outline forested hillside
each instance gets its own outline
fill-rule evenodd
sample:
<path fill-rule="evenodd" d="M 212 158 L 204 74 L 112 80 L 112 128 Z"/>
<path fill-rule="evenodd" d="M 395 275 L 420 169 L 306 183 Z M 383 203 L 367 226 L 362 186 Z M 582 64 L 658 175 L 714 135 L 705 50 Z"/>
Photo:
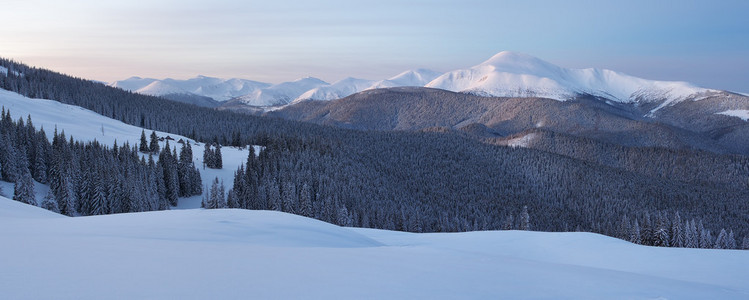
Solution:
<path fill-rule="evenodd" d="M 533 97 L 519 98 L 497 97 L 484 97 L 429 88 L 404 87 L 366 91 L 333 101 L 308 101 L 267 113 L 273 116 L 346 128 L 368 130 L 420 130 L 433 127 L 444 127 L 458 130 L 466 128 L 471 133 L 480 137 L 500 137 L 516 134 L 529 129 L 541 129 L 631 147 L 657 147 L 675 149 L 696 149 L 718 153 L 749 154 L 749 123 L 739 118 L 724 115 L 720 112 L 735 109 L 749 109 L 749 98 L 726 93 L 713 95 L 697 101 L 687 101 L 661 108 L 655 113 L 650 113 L 654 104 L 620 103 L 603 98 L 584 95 L 564 101 Z"/>
<path fill-rule="evenodd" d="M 51 144 L 43 129 L 36 131 L 31 117 L 15 121 L 11 120 L 10 113 L 3 108 L 0 120 L 0 180 L 16 183 L 12 195 L 13 199 L 67 215 L 97 215 L 117 213 L 163 210 L 176 205 L 179 197 L 198 195 L 202 192 L 201 175 L 193 163 L 190 147 L 183 143 L 181 152 L 178 156 L 175 148 L 170 147 L 168 142 L 160 152 L 153 138 L 150 148 L 125 143 L 121 146 L 115 145 L 110 148 L 95 141 L 86 143 L 67 139 L 65 133 L 55 129 Z M 40 183 L 49 184 L 50 190 L 41 203 L 37 203 L 32 179 Z M 158 163 L 154 160 L 153 155 L 158 155 Z"/>
<path fill-rule="evenodd" d="M 205 142 L 216 141 L 225 145 L 259 144 L 266 147 L 257 160 L 251 155 L 244 168 L 240 169 L 229 194 L 228 206 L 252 209 L 276 209 L 309 216 L 342 225 L 405 230 L 419 232 L 495 229 L 526 229 L 550 231 L 586 230 L 624 238 L 645 244 L 702 247 L 739 247 L 729 239 L 740 240 L 748 234 L 749 189 L 744 186 L 685 180 L 608 166 L 592 160 L 586 161 L 539 150 L 490 145 L 454 132 L 386 132 L 349 130 L 284 120 L 223 112 L 136 94 L 45 70 L 32 68 L 6 60 L 0 60 L 0 64 L 9 70 L 7 77 L 0 74 L 1 87 L 32 97 L 48 98 L 84 107 L 133 125 L 183 135 Z M 749 169 L 745 160 L 736 160 L 739 174 Z"/>

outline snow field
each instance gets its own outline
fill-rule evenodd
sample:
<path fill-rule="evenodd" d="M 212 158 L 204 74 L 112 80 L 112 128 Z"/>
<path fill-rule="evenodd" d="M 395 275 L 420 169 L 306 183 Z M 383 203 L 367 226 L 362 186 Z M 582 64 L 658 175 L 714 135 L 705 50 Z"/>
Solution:
<path fill-rule="evenodd" d="M 718 114 L 729 116 L 737 117 L 743 120 L 744 121 L 749 121 L 749 110 L 728 110 L 726 111 L 715 113 Z"/>
<path fill-rule="evenodd" d="M 0 197 L 0 238 L 4 241 L 0 258 L 0 291 L 7 299 L 73 299 L 130 298 L 231 299 L 235 298 L 374 299 L 500 299 L 746 299 L 749 293 L 748 251 L 659 248 L 640 246 L 596 234 L 506 231 L 418 234 L 358 228 L 344 228 L 310 219 L 278 212 L 225 209 L 215 210 L 180 210 L 69 218 Z"/>

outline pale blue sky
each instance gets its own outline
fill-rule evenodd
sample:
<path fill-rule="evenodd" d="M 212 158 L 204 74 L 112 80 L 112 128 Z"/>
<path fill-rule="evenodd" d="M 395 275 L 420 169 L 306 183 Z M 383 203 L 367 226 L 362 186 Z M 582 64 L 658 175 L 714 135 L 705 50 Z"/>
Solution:
<path fill-rule="evenodd" d="M 525 52 L 564 67 L 591 67 L 606 68 L 650 79 L 683 80 L 707 87 L 749 92 L 749 1 L 504 1 L 388 0 L 366 1 L 340 0 L 292 1 L 204 1 L 182 0 L 178 1 L 0 0 L 0 56 L 94 80 L 111 81 L 132 76 L 186 78 L 200 74 L 221 77 L 239 77 L 275 83 L 312 75 L 331 82 L 349 76 L 372 79 L 382 79 L 412 68 L 428 68 L 441 72 L 475 65 L 504 50 Z"/>

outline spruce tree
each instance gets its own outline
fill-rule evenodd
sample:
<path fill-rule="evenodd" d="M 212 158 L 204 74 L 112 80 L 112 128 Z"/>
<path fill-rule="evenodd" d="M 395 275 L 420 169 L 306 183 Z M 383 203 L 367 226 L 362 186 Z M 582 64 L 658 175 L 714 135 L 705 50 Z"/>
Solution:
<path fill-rule="evenodd" d="M 218 176 L 213 181 L 210 189 L 208 194 L 203 199 L 201 206 L 208 209 L 226 208 L 225 187 L 223 181 L 219 182 Z"/>
<path fill-rule="evenodd" d="M 684 228 L 684 232 L 685 240 L 684 247 L 689 248 L 699 248 L 699 234 L 697 233 L 697 229 L 693 218 L 691 221 L 686 221 Z"/>
<path fill-rule="evenodd" d="M 298 214 L 304 216 L 309 217 L 313 217 L 313 206 L 311 197 L 312 192 L 309 186 L 305 182 L 302 186 L 299 197 L 299 209 Z"/>
<path fill-rule="evenodd" d="M 33 180 L 27 168 L 19 177 L 15 184 L 14 191 L 13 200 L 32 205 L 36 206 L 37 204 L 35 197 Z"/>
<path fill-rule="evenodd" d="M 165 146 L 159 154 L 159 160 L 157 164 L 160 165 L 163 172 L 163 179 L 165 190 L 165 196 L 170 206 L 176 206 L 178 201 L 179 193 L 179 182 L 176 159 L 173 154 L 169 146 L 169 142 L 167 139 Z"/>
<path fill-rule="evenodd" d="M 145 131 L 143 128 L 140 140 L 139 151 L 145 153 L 150 152 L 150 150 L 148 142 L 146 138 Z"/>
<path fill-rule="evenodd" d="M 670 245 L 673 247 L 685 247 L 685 237 L 682 220 L 678 212 L 674 216 L 672 221 L 671 232 L 671 238 Z"/>
<path fill-rule="evenodd" d="M 521 225 L 520 229 L 528 231 L 531 230 L 530 219 L 527 206 L 523 206 L 522 213 L 521 211 L 520 218 L 520 225 Z"/>
<path fill-rule="evenodd" d="M 353 226 L 352 223 L 352 219 L 349 213 L 349 210 L 344 206 L 346 205 L 340 205 L 339 203 L 338 207 L 339 206 L 337 210 L 336 223 L 337 224 L 344 227 L 349 227 Z"/>
<path fill-rule="evenodd" d="M 54 195 L 50 190 L 44 198 L 41 204 L 41 207 L 47 210 L 58 213 L 60 212 L 58 207 L 57 202 L 54 198 Z"/>
<path fill-rule="evenodd" d="M 199 171 L 194 165 L 191 147 L 189 141 L 183 143 L 179 156 L 179 160 L 177 164 L 180 190 L 180 196 L 185 197 L 194 195 L 198 195 L 202 193 L 202 184 Z"/>
<path fill-rule="evenodd" d="M 296 205 L 297 199 L 295 186 L 289 181 L 285 181 L 282 185 L 282 195 L 281 193 L 282 200 L 282 211 L 293 214 L 297 213 L 296 212 Z"/>
<path fill-rule="evenodd" d="M 217 207 L 220 208 L 225 208 L 227 207 L 226 198 L 226 194 L 225 185 L 223 180 L 221 180 L 219 187 L 219 189 L 217 195 L 218 196 L 217 203 L 218 203 Z"/>
<path fill-rule="evenodd" d="M 654 232 L 654 237 L 653 246 L 664 247 L 669 247 L 669 241 L 670 239 L 667 230 L 664 228 L 659 228 Z"/>
<path fill-rule="evenodd" d="M 217 144 L 213 159 L 214 159 L 214 168 L 217 169 L 222 169 L 223 167 L 222 156 L 221 149 L 221 145 L 219 144 Z"/>
<path fill-rule="evenodd" d="M 727 240 L 727 249 L 738 249 L 736 238 L 735 238 L 733 230 L 730 230 Z"/>
<path fill-rule="evenodd" d="M 513 214 L 508 214 L 503 221 L 501 229 L 504 230 L 511 230 L 515 229 L 514 226 L 514 219 Z M 444 225 L 447 223 L 447 220 L 444 220 L 440 223 Z M 448 231 L 447 229 L 446 229 L 439 230 L 443 232 Z"/>
<path fill-rule="evenodd" d="M 1 180 L 8 182 L 15 182 L 18 177 L 17 156 L 16 151 L 11 140 L 9 136 L 3 133 L 0 137 L 0 163 L 3 167 L 1 171 Z"/>
<path fill-rule="evenodd" d="M 193 169 L 191 177 L 192 181 L 192 185 L 191 183 L 192 189 L 192 195 L 198 195 L 202 194 L 203 191 L 202 186 L 202 180 L 200 172 L 198 168 L 193 165 Z"/>
<path fill-rule="evenodd" d="M 50 145 L 43 128 L 42 127 L 37 135 L 36 133 L 36 145 L 34 148 L 35 153 L 34 158 L 33 164 L 35 172 L 32 174 L 35 180 L 39 182 L 44 184 L 48 183 L 47 174 L 47 160 L 48 150 Z"/>
<path fill-rule="evenodd" d="M 227 206 L 225 207 L 230 208 L 239 208 L 239 205 L 237 197 L 235 193 L 234 189 L 230 189 L 227 193 L 226 204 Z"/>
<path fill-rule="evenodd" d="M 635 218 L 633 221 L 633 225 L 632 225 L 629 237 L 629 241 L 636 244 L 640 244 L 642 243 L 641 232 L 641 228 L 640 228 L 638 220 Z"/>
<path fill-rule="evenodd" d="M 155 131 L 152 131 L 150 138 L 149 149 L 151 153 L 159 153 L 160 149 L 159 143 L 158 142 L 158 138 Z"/>
<path fill-rule="evenodd" d="M 704 248 L 708 249 L 713 247 L 715 246 L 714 241 L 712 237 L 712 235 L 709 229 L 706 229 L 704 227 L 700 234 L 700 248 Z"/>
<path fill-rule="evenodd" d="M 100 180 L 95 180 L 93 183 L 91 199 L 88 201 L 91 201 L 91 206 L 90 215 L 102 215 L 108 213 L 108 205 L 105 196 L 104 192 L 102 189 L 102 184 Z M 119 211 L 126 212 L 131 212 L 132 210 L 128 207 L 124 205 L 120 205 L 123 206 Z M 120 198 L 118 202 L 122 202 Z M 116 187 L 116 184 L 112 185 Z"/>
<path fill-rule="evenodd" d="M 728 249 L 728 234 L 724 228 L 723 228 L 718 235 L 714 243 L 713 248 L 716 249 Z"/>
<path fill-rule="evenodd" d="M 205 143 L 204 147 L 203 160 L 203 167 L 213 168 L 213 153 L 208 143 Z"/>

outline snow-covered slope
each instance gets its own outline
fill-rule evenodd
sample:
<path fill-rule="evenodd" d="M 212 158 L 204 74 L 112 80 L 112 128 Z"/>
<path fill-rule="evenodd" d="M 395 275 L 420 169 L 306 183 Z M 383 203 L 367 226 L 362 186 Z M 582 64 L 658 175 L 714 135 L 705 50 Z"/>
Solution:
<path fill-rule="evenodd" d="M 737 117 L 745 121 L 749 121 L 749 110 L 728 110 L 720 112 L 716 113 L 719 114 L 729 116 Z"/>
<path fill-rule="evenodd" d="M 294 100 L 294 103 L 306 100 L 330 100 L 339 99 L 358 92 L 368 88 L 375 82 L 370 80 L 349 77 L 328 85 L 326 85 L 314 88 L 305 92 Z"/>
<path fill-rule="evenodd" d="M 224 101 L 239 96 L 251 93 L 258 89 L 269 87 L 270 84 L 256 81 L 234 78 L 226 79 L 204 76 L 201 75 L 187 80 L 180 80 L 168 78 L 163 80 L 148 78 L 133 77 L 123 80 L 114 82 L 108 85 L 139 93 L 156 96 L 162 96 L 170 94 L 191 94 L 208 97 L 218 101 Z"/>
<path fill-rule="evenodd" d="M 167 83 L 163 81 L 155 81 L 144 87 L 137 90 L 138 93 L 147 95 L 158 96 L 166 95 L 171 94 L 188 94 L 189 92 L 183 89 L 173 85 Z"/>
<path fill-rule="evenodd" d="M 158 81 L 157 79 L 149 78 L 143 78 L 135 76 L 123 80 L 116 81 L 109 84 L 109 86 L 120 88 L 124 90 L 135 92 L 142 88 L 143 88 L 156 81 Z"/>
<path fill-rule="evenodd" d="M 439 73 L 430 70 L 422 69 L 416 69 L 403 72 L 389 79 L 376 81 L 349 77 L 332 84 L 315 88 L 304 93 L 291 103 L 296 103 L 307 100 L 333 100 L 343 98 L 356 93 L 366 90 L 380 88 L 415 86 L 422 86 L 439 76 Z"/>
<path fill-rule="evenodd" d="M 134 299 L 323 299 L 729 299 L 746 299 L 749 294 L 749 251 L 659 248 L 640 246 L 595 234 L 504 231 L 422 234 L 340 227 L 314 220 L 278 212 L 239 210 L 190 210 L 135 213 L 89 217 L 63 217 L 0 196 L 0 240 L 4 241 L 0 258 L 0 291 L 6 299 L 92 299 L 111 298 Z"/>
<path fill-rule="evenodd" d="M 489 96 L 522 97 L 543 97 L 561 100 L 567 100 L 581 94 L 588 94 L 626 103 L 642 101 L 672 103 L 710 91 L 685 82 L 647 80 L 604 69 L 566 69 L 522 53 L 505 51 L 474 67 L 445 73 L 425 86 L 459 92 L 466 92 Z"/>
<path fill-rule="evenodd" d="M 382 80 L 375 83 L 367 89 L 398 87 L 419 86 L 424 86 L 442 74 L 426 69 L 416 69 L 414 70 L 408 70 L 386 80 Z"/>
<path fill-rule="evenodd" d="M 272 84 L 244 79 L 233 78 L 210 84 L 204 84 L 195 86 L 191 91 L 191 92 L 199 95 L 206 96 L 218 101 L 225 101 L 235 97 L 248 94 L 263 88 L 269 87 Z M 205 78 L 209 78 L 200 76 L 196 79 Z"/>
<path fill-rule="evenodd" d="M 43 128 L 51 142 L 55 127 L 60 132 L 64 131 L 67 136 L 82 141 L 91 141 L 95 140 L 105 145 L 111 146 L 116 142 L 120 145 L 127 142 L 131 145 L 139 144 L 141 134 L 143 129 L 108 118 L 89 110 L 51 100 L 31 99 L 15 93 L 0 89 L 0 105 L 11 112 L 12 119 L 26 118 L 29 114 L 36 129 Z M 222 147 L 223 169 L 200 168 L 201 176 L 204 186 L 209 185 L 216 176 L 229 187 L 233 181 L 233 173 L 247 158 L 248 150 L 231 147 Z M 203 164 L 204 145 L 191 140 L 194 164 L 199 167 Z M 200 207 L 201 196 L 196 196 L 189 198 L 180 198 L 178 208 L 191 208 Z M 179 147 L 176 141 L 180 139 L 189 140 L 185 137 L 169 133 L 156 131 L 159 137 L 170 137 L 175 140 L 170 143 L 170 147 Z M 146 130 L 146 135 L 150 134 L 151 130 Z M 163 148 L 166 142 L 161 142 Z M 205 188 L 204 193 L 209 192 Z M 43 193 L 37 196 L 43 197 Z"/>
<path fill-rule="evenodd" d="M 328 83 L 319 79 L 311 77 L 306 77 L 294 81 L 281 83 L 265 88 L 257 90 L 249 94 L 238 97 L 235 99 L 250 106 L 276 106 L 289 104 L 307 91 L 320 87 L 329 85 Z"/>

